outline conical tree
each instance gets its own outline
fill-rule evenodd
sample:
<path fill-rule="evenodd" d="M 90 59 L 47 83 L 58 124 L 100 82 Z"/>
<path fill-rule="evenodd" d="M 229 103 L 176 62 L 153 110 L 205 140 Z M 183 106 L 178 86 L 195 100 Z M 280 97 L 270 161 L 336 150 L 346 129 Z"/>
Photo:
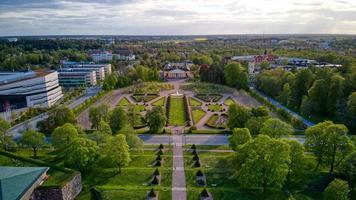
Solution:
<path fill-rule="evenodd" d="M 152 185 L 158 185 L 159 183 L 159 181 L 157 177 L 158 176 L 154 176 L 152 181 L 151 182 Z"/>
<path fill-rule="evenodd" d="M 196 167 L 200 167 L 201 165 L 198 159 L 197 162 L 196 160 L 193 166 Z"/>
<path fill-rule="evenodd" d="M 194 161 L 195 161 L 199 160 L 199 156 L 198 155 L 194 155 L 192 159 Z"/>
<path fill-rule="evenodd" d="M 153 189 L 152 187 L 149 193 L 148 192 L 148 197 L 154 198 L 155 196 L 156 198 L 156 194 L 154 190 Z"/>
<path fill-rule="evenodd" d="M 159 155 L 163 155 L 163 153 L 162 149 L 159 149 L 156 154 Z"/>
<path fill-rule="evenodd" d="M 196 150 L 196 145 L 194 143 L 191 147 L 192 150 Z"/>
<path fill-rule="evenodd" d="M 160 175 L 160 173 L 158 169 L 159 168 L 156 168 L 153 174 L 153 175 L 158 176 Z"/>
<path fill-rule="evenodd" d="M 154 160 L 159 161 L 157 160 L 161 161 L 162 159 L 160 155 L 157 155 L 156 159 Z"/>
<path fill-rule="evenodd" d="M 201 170 L 198 170 L 196 174 L 197 177 L 201 177 L 204 176 L 204 175 Z"/>
<path fill-rule="evenodd" d="M 200 193 L 200 197 L 206 197 L 204 198 L 209 197 L 209 193 L 207 192 L 205 188 L 204 188 L 202 192 Z"/>
<path fill-rule="evenodd" d="M 160 160 L 156 160 L 154 166 L 158 167 L 162 166 L 161 161 Z"/>
<path fill-rule="evenodd" d="M 159 147 L 159 149 L 164 149 L 164 148 L 163 144 L 160 144 Z"/>
<path fill-rule="evenodd" d="M 197 155 L 197 153 L 195 149 L 193 149 L 192 153 L 193 155 Z"/>

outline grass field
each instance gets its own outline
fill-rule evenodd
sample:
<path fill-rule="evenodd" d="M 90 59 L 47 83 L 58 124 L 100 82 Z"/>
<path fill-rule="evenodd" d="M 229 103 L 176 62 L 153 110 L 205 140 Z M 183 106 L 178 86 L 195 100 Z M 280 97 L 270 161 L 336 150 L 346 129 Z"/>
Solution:
<path fill-rule="evenodd" d="M 163 107 L 165 103 L 165 97 L 162 97 L 153 103 L 151 104 L 154 106 L 162 106 Z"/>
<path fill-rule="evenodd" d="M 173 97 L 173 95 L 170 99 L 169 114 L 169 124 L 172 125 L 177 125 L 181 126 L 184 125 L 187 120 L 186 117 L 186 111 L 184 103 L 184 98 L 182 97 Z"/>
<path fill-rule="evenodd" d="M 229 106 L 236 103 L 231 97 L 228 97 L 224 102 L 225 105 Z"/>
<path fill-rule="evenodd" d="M 118 106 L 127 106 L 131 104 L 126 97 L 124 98 L 123 98 L 119 101 Z"/>
<path fill-rule="evenodd" d="M 199 122 L 202 117 L 206 114 L 206 112 L 199 108 L 193 108 L 192 111 L 193 123 L 195 124 Z"/>
<path fill-rule="evenodd" d="M 222 106 L 221 106 L 218 104 L 212 104 L 208 105 L 208 108 L 210 111 L 217 112 L 221 110 L 222 110 Z"/>
<path fill-rule="evenodd" d="M 202 104 L 203 103 L 191 97 L 189 97 L 188 101 L 189 99 L 189 105 L 192 106 L 201 106 Z"/>

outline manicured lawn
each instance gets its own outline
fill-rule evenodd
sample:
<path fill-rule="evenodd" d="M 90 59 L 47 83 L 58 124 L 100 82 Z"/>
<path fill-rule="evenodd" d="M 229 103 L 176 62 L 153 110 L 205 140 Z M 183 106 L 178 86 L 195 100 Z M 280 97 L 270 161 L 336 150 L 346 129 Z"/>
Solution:
<path fill-rule="evenodd" d="M 206 123 L 206 125 L 212 128 L 223 129 L 226 127 L 226 124 L 219 124 L 219 115 L 217 114 L 215 114 L 211 116 Z"/>
<path fill-rule="evenodd" d="M 189 97 L 188 101 L 189 99 L 189 105 L 192 106 L 201 106 L 202 104 L 203 103 L 191 97 Z"/>
<path fill-rule="evenodd" d="M 192 115 L 194 124 L 198 123 L 202 117 L 206 114 L 206 112 L 199 108 L 193 108 L 192 111 Z"/>
<path fill-rule="evenodd" d="M 163 97 L 159 99 L 153 103 L 151 104 L 154 106 L 162 106 L 163 108 L 165 101 L 165 97 Z"/>
<path fill-rule="evenodd" d="M 228 97 L 224 102 L 225 105 L 229 106 L 233 104 L 237 104 L 236 103 L 231 97 Z"/>
<path fill-rule="evenodd" d="M 131 104 L 126 97 L 124 98 L 123 98 L 119 101 L 118 106 L 127 106 Z"/>
<path fill-rule="evenodd" d="M 222 106 L 221 106 L 218 104 L 212 104 L 208 105 L 208 108 L 210 111 L 217 112 L 221 110 L 222 110 Z"/>
<path fill-rule="evenodd" d="M 186 110 L 183 97 L 172 97 L 174 96 L 170 97 L 169 116 L 169 124 L 172 125 L 177 125 L 181 126 L 184 125 L 187 120 L 186 117 Z"/>
<path fill-rule="evenodd" d="M 124 196 L 125 198 L 126 199 L 130 200 L 139 199 L 145 199 L 145 197 L 149 191 L 151 189 L 143 189 L 139 190 L 135 189 L 122 189 L 118 190 L 104 190 L 101 192 L 103 199 L 104 200 L 123 199 Z M 158 199 L 164 200 L 168 200 L 172 198 L 171 194 L 172 196 L 171 190 L 167 189 L 161 190 L 159 189 L 154 191 L 158 191 Z"/>

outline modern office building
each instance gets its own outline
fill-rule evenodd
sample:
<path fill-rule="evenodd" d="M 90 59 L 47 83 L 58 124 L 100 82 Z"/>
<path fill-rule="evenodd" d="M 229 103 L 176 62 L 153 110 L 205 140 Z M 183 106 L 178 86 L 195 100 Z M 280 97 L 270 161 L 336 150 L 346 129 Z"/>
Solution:
<path fill-rule="evenodd" d="M 97 74 L 97 80 L 104 80 L 105 76 L 112 73 L 111 64 L 104 64 L 86 63 L 81 63 L 64 61 L 63 63 L 62 61 L 62 68 L 79 69 L 83 69 L 83 71 L 88 70 L 95 70 Z"/>
<path fill-rule="evenodd" d="M 112 61 L 113 55 L 111 52 L 106 51 L 94 50 L 95 51 L 90 51 L 89 54 L 94 62 L 107 62 Z"/>
<path fill-rule="evenodd" d="M 37 70 L 39 71 L 15 72 L 0 72 L 0 111 L 5 111 L 9 109 L 15 109 L 27 107 L 50 107 L 60 100 L 63 96 L 61 87 L 59 85 L 58 78 L 58 74 L 56 71 L 46 70 Z"/>
<path fill-rule="evenodd" d="M 66 68 L 58 70 L 59 84 L 63 87 L 67 88 L 72 87 L 78 87 L 82 86 L 87 87 L 95 86 L 97 83 L 96 76 L 96 72 L 92 70 L 86 71 L 79 71 L 75 69 L 67 69 Z"/>

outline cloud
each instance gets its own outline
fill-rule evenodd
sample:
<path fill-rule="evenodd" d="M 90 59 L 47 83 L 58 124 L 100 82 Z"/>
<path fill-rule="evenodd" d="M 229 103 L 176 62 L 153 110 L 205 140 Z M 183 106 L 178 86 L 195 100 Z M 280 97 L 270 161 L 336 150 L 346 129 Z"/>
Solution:
<path fill-rule="evenodd" d="M 156 35 L 165 34 L 227 34 L 250 33 L 343 33 L 356 34 L 356 19 L 356 3 L 352 0 L 271 0 L 267 1 L 263 0 L 193 0 L 109 0 L 15 0 L 1 0 L 0 5 L 0 35 L 23 35 L 76 34 L 134 34 L 139 35 L 152 34 Z"/>

